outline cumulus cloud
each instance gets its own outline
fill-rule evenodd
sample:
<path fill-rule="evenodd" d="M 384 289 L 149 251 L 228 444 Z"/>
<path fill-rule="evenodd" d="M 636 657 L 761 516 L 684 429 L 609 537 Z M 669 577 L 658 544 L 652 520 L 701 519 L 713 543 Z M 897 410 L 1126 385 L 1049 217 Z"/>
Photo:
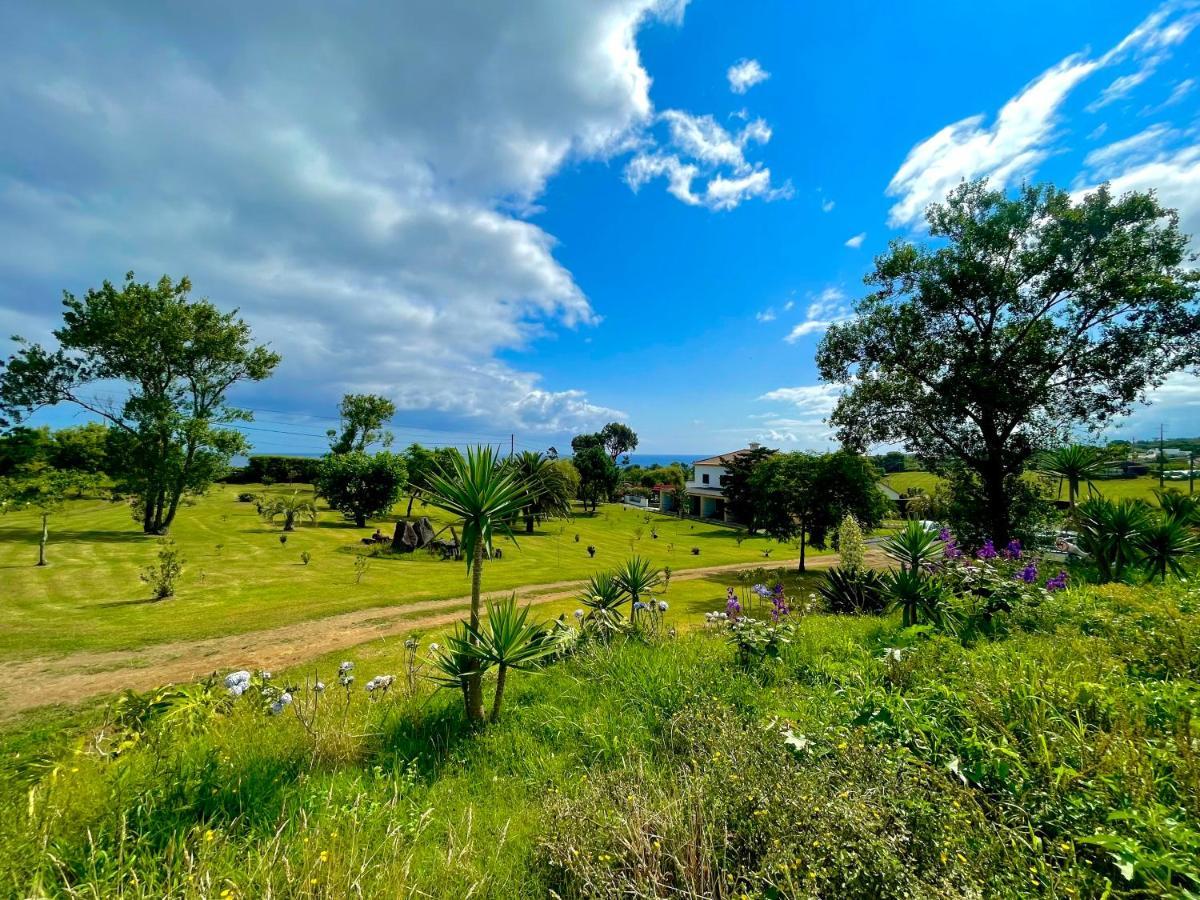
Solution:
<path fill-rule="evenodd" d="M 219 3 L 199 7 L 6 4 L 0 17 L 5 33 L 21 34 L 0 74 L 0 116 L 6 135 L 0 154 L 0 327 L 36 337 L 55 323 L 60 289 L 79 291 L 134 268 L 140 277 L 189 273 L 199 292 L 241 312 L 285 357 L 277 377 L 263 386 L 327 410 L 344 389 L 379 389 L 404 409 L 444 412 L 444 421 L 560 431 L 592 424 L 614 413 L 567 386 L 553 388 L 506 360 L 551 329 L 591 324 L 599 318 L 569 272 L 554 257 L 554 237 L 513 212 L 531 208 L 553 174 L 572 158 L 604 158 L 626 150 L 654 115 L 635 37 L 647 16 L 678 21 L 685 4 L 679 0 L 605 0 L 569 6 L 551 0 L 509 5 L 416 0 L 405 5 L 356 7 L 354 16 L 317 3 L 250 9 Z M 669 174 L 672 189 L 687 197 L 687 167 Z"/>
<path fill-rule="evenodd" d="M 729 131 L 710 115 L 695 115 L 681 110 L 667 109 L 657 118 L 667 129 L 666 150 L 652 141 L 630 160 L 625 167 L 625 180 L 635 192 L 648 182 L 660 177 L 666 178 L 669 193 L 688 205 L 702 205 L 713 210 L 728 210 L 753 197 L 769 201 L 792 196 L 790 182 L 780 186 L 772 185 L 770 168 L 746 160 L 746 150 L 754 145 L 765 145 L 772 137 L 771 127 L 761 117 L 748 121 L 740 130 Z M 699 178 L 707 181 L 701 191 L 693 190 L 693 183 Z"/>
<path fill-rule="evenodd" d="M 847 320 L 851 315 L 851 311 L 846 293 L 837 287 L 827 287 L 811 301 L 806 311 L 804 320 L 794 326 L 784 340 L 791 344 L 807 335 L 820 333 L 826 330 L 830 325 Z"/>
<path fill-rule="evenodd" d="M 1030 174 L 1052 151 L 1062 104 L 1080 83 L 1099 70 L 1125 61 L 1162 55 L 1186 38 L 1196 23 L 1196 14 L 1180 12 L 1178 4 L 1169 3 L 1152 14 L 1112 49 L 1094 60 L 1083 54 L 1072 54 L 1042 73 L 1005 104 L 990 125 L 983 114 L 973 115 L 946 126 L 914 147 L 888 185 L 887 194 L 898 199 L 889 211 L 889 222 L 893 227 L 918 226 L 928 204 L 940 200 L 962 180 L 987 176 L 995 187 L 1002 187 Z M 1132 91 L 1133 83 L 1115 89 Z"/>
<path fill-rule="evenodd" d="M 745 94 L 751 87 L 768 79 L 770 75 L 760 64 L 756 59 L 742 59 L 727 69 L 727 77 L 731 91 L 737 94 Z"/>
<path fill-rule="evenodd" d="M 862 245 L 866 237 L 866 232 L 862 232 L 849 238 L 845 242 L 845 246 L 856 249 Z"/>
<path fill-rule="evenodd" d="M 773 321 L 777 318 L 776 314 L 773 308 L 766 308 L 768 309 L 756 312 L 755 317 L 758 322 L 763 323 L 767 323 Z"/>
<path fill-rule="evenodd" d="M 830 199 L 822 200 L 821 207 L 822 211 L 826 213 L 830 212 L 834 209 L 835 205 L 835 201 Z"/>

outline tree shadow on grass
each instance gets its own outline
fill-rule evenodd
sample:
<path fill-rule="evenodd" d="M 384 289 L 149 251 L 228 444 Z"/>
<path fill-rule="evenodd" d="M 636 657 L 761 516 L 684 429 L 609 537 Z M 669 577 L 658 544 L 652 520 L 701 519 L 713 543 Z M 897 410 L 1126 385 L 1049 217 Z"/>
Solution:
<path fill-rule="evenodd" d="M 51 517 L 49 536 L 50 545 L 75 542 L 84 543 L 130 543 L 153 539 L 157 536 L 144 534 L 140 531 L 88 530 L 68 530 L 56 529 Z M 36 545 L 40 537 L 40 527 L 20 528 L 0 528 L 0 542 L 23 542 Z"/>

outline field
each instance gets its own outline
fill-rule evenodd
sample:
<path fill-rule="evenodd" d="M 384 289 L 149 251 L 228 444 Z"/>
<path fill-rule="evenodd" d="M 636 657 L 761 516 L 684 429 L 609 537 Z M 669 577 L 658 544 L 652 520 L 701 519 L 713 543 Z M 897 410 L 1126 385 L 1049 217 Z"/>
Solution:
<path fill-rule="evenodd" d="M 1100 495 L 1115 499 L 1131 498 L 1142 499 L 1156 504 L 1155 492 L 1160 488 L 1157 476 L 1140 476 L 1135 478 L 1103 480 L 1094 482 L 1094 488 Z M 904 496 L 914 486 L 928 493 L 932 492 L 940 482 L 939 477 L 927 471 L 894 473 L 884 476 L 883 481 Z M 1189 488 L 1188 482 L 1167 480 L 1163 487 L 1187 493 Z M 1060 499 L 1067 500 L 1067 488 L 1064 483 L 1059 490 Z M 1081 488 L 1082 496 L 1087 496 L 1086 490 Z"/>
<path fill-rule="evenodd" d="M 739 662 L 727 640 L 709 628 L 587 648 L 537 674 L 516 674 L 504 719 L 478 734 L 464 727 L 457 692 L 434 692 L 423 679 L 373 700 L 357 685 L 346 698 L 336 687 L 320 701 L 301 691 L 303 710 L 272 719 L 250 695 L 232 703 L 219 688 L 128 712 L 101 730 L 96 716 L 0 737 L 0 752 L 12 762 L 0 778 L 0 894 L 147 897 L 375 897 L 576 898 L 600 896 L 819 897 L 960 897 L 1179 896 L 1200 877 L 1200 768 L 1188 744 L 1195 741 L 1197 597 L 1181 590 L 1117 587 L 1073 590 L 1013 616 L 1006 632 L 975 645 L 902 632 L 896 617 L 806 615 L 777 660 Z M 385 670 L 403 677 L 402 647 L 393 640 L 355 657 L 360 681 Z M 331 683 L 338 655 L 275 677 L 281 685 L 317 673 Z"/>
<path fill-rule="evenodd" d="M 356 566 L 366 549 L 359 540 L 375 528 L 357 529 L 326 509 L 315 526 L 302 525 L 281 544 L 281 527 L 262 521 L 251 504 L 236 501 L 240 491 L 290 492 L 292 487 L 218 486 L 181 512 L 171 535 L 186 562 L 177 596 L 155 603 L 138 573 L 156 557 L 158 543 L 140 533 L 124 505 L 97 500 L 76 500 L 51 517 L 47 567 L 35 568 L 38 521 L 31 513 L 12 513 L 0 519 L 0 564 L 5 598 L 0 607 L 0 661 L 21 676 L 0 687 L 0 709 L 27 708 L 40 698 L 48 702 L 196 676 L 234 659 L 280 666 L 377 638 L 440 625 L 461 617 L 469 587 L 465 565 L 424 554 L 368 556 L 361 574 Z M 738 565 L 794 566 L 795 548 L 725 527 L 606 504 L 596 513 L 544 523 L 531 536 L 519 531 L 516 544 L 503 543 L 504 557 L 486 563 L 484 587 L 490 595 L 517 589 L 523 598 L 568 604 L 579 580 L 637 553 L 679 574 Z M 413 515 L 428 515 L 439 529 L 446 517 L 418 504 Z M 687 590 L 705 590 L 719 601 L 725 588 L 700 582 Z M 380 525 L 390 535 L 395 515 Z"/>

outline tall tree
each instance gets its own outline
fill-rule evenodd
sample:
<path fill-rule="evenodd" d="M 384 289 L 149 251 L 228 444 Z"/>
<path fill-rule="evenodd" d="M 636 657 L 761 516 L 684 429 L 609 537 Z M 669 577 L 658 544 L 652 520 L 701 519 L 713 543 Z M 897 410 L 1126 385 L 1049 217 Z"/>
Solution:
<path fill-rule="evenodd" d="M 402 455 L 384 452 L 371 455 L 358 450 L 345 453 L 331 453 L 323 457 L 317 473 L 316 493 L 327 501 L 330 507 L 341 512 L 345 518 L 354 522 L 357 527 L 365 527 L 368 519 L 386 514 L 401 496 L 406 483 L 406 466 Z"/>
<path fill-rule="evenodd" d="M 931 205 L 926 215 L 934 245 L 920 246 L 897 241 L 877 261 L 866 282 L 877 289 L 857 303 L 855 319 L 828 329 L 816 356 L 822 380 L 847 386 L 830 419 L 844 442 L 856 447 L 876 442 L 903 442 L 936 472 L 959 466 L 977 482 L 981 501 L 980 524 L 997 542 L 1007 541 L 1020 527 L 1013 514 L 1020 502 L 1021 474 L 1037 452 L 1060 442 L 1073 426 L 1096 427 L 1122 413 L 1173 372 L 1200 362 L 1200 271 L 1188 270 L 1187 236 L 1179 231 L 1177 213 L 1160 205 L 1152 193 L 1131 193 L 1115 199 L 1105 186 L 1078 200 L 1053 186 L 1025 187 L 1012 199 L 978 181 L 955 188 L 945 203 Z"/>
<path fill-rule="evenodd" d="M 758 505 L 752 483 L 752 476 L 758 466 L 777 451 L 763 447 L 756 447 L 747 452 L 726 459 L 725 466 L 727 474 L 723 481 L 723 493 L 726 504 L 735 521 L 746 525 L 749 533 L 754 535 L 758 526 Z"/>
<path fill-rule="evenodd" d="M 824 547 L 827 536 L 847 514 L 853 515 L 864 529 L 873 529 L 880 524 L 887 508 L 886 500 L 877 487 L 877 472 L 869 460 L 850 452 L 841 451 L 831 454 L 790 453 L 776 454 L 760 463 L 754 470 L 751 480 L 761 528 L 778 541 L 797 541 L 799 545 L 799 571 L 806 571 L 806 545 Z"/>
<path fill-rule="evenodd" d="M 119 437 L 114 474 L 118 488 L 135 497 L 134 512 L 146 533 L 163 534 L 169 529 L 184 494 L 202 492 L 226 466 L 231 454 L 246 450 L 246 440 L 236 431 L 217 427 L 218 423 L 250 420 L 250 414 L 226 404 L 227 392 L 238 383 L 267 379 L 280 360 L 278 355 L 253 342 L 249 326 L 232 312 L 223 313 L 206 299 L 191 299 L 191 281 L 164 276 L 155 284 L 137 283 L 131 271 L 120 288 L 107 281 L 81 298 L 64 292 L 64 325 L 53 333 L 59 345 L 53 350 L 18 339 L 21 349 L 9 359 L 0 377 L 0 415 L 18 421 L 37 409 L 68 401 L 107 421 Z M 123 391 L 124 399 L 105 400 L 103 395 Z"/>
<path fill-rule="evenodd" d="M 361 452 L 378 442 L 385 448 L 390 446 L 394 436 L 383 428 L 384 424 L 396 414 L 396 407 L 392 401 L 380 395 L 351 393 L 344 395 L 339 406 L 340 425 L 338 429 L 331 429 L 326 431 L 331 443 L 331 451 L 335 453 Z"/>
<path fill-rule="evenodd" d="M 605 425 L 599 434 L 601 444 L 614 462 L 622 455 L 632 452 L 638 445 L 638 438 L 636 433 L 628 426 L 622 423 L 613 422 Z"/>
<path fill-rule="evenodd" d="M 585 510 L 589 502 L 594 512 L 599 501 L 610 499 L 620 480 L 620 471 L 605 449 L 599 446 L 592 446 L 573 457 L 573 463 L 579 474 L 579 499 L 584 502 Z"/>
<path fill-rule="evenodd" d="M 73 470 L 95 474 L 106 471 L 107 463 L 107 445 L 109 428 L 102 424 L 94 422 L 62 429 L 53 432 L 50 453 L 50 464 L 58 469 Z"/>
<path fill-rule="evenodd" d="M 428 477 L 426 502 L 448 512 L 458 520 L 462 528 L 463 549 L 471 579 L 471 605 L 467 641 L 472 648 L 479 649 L 480 599 L 484 557 L 490 556 L 495 536 L 499 533 L 513 538 L 509 524 L 531 500 L 517 473 L 489 446 L 469 448 L 466 455 L 455 453 L 446 467 Z M 465 672 L 462 679 L 467 718 L 476 723 L 484 721 L 482 681 L 482 670 Z"/>

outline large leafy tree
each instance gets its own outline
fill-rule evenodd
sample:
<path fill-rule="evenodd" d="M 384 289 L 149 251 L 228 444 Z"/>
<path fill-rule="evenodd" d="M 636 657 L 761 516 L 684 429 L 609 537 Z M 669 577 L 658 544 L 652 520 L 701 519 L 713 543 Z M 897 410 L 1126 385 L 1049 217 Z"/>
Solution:
<path fill-rule="evenodd" d="M 190 298 L 191 282 L 185 277 L 176 282 L 166 276 L 154 284 L 136 282 L 131 271 L 119 288 L 106 280 L 100 289 L 91 289 L 81 298 L 65 292 L 63 326 L 53 332 L 59 346 L 50 349 L 18 339 L 21 349 L 8 360 L 0 377 L 0 419 L 19 421 L 35 410 L 65 402 L 75 404 L 107 422 L 112 430 L 107 457 L 118 489 L 134 497 L 134 511 L 146 533 L 163 534 L 169 529 L 184 494 L 202 492 L 226 466 L 231 455 L 247 448 L 243 436 L 218 424 L 251 419 L 249 414 L 226 403 L 227 392 L 240 382 L 265 380 L 279 363 L 279 356 L 253 341 L 249 326 L 232 312 L 222 312 L 207 300 Z"/>
<path fill-rule="evenodd" d="M 346 452 L 324 456 L 318 469 L 316 485 L 317 494 L 326 500 L 330 507 L 341 512 L 345 518 L 354 522 L 357 527 L 364 527 L 368 519 L 386 514 L 402 495 L 406 482 L 406 468 L 403 456 L 385 451 L 371 455 L 361 451 Z"/>
<path fill-rule="evenodd" d="M 373 444 L 380 443 L 385 448 L 391 445 L 394 436 L 384 429 L 384 424 L 396 414 L 396 407 L 392 401 L 380 395 L 348 393 L 344 395 L 339 406 L 340 428 L 327 430 L 332 453 L 346 453 L 354 451 L 364 451 Z"/>
<path fill-rule="evenodd" d="M 608 500 L 616 489 L 620 478 L 620 472 L 610 455 L 602 447 L 594 445 L 575 455 L 572 461 L 579 474 L 579 499 L 584 503 L 585 509 L 589 503 L 594 512 L 600 500 Z"/>
<path fill-rule="evenodd" d="M 404 450 L 403 455 L 406 463 L 408 480 L 407 489 L 409 498 L 406 516 L 411 518 L 413 505 L 416 499 L 423 496 L 428 476 L 450 464 L 451 458 L 457 452 L 453 447 L 429 448 L 414 442 Z"/>
<path fill-rule="evenodd" d="M 106 471 L 108 465 L 107 452 L 108 437 L 110 429 L 101 423 L 92 422 L 81 425 L 58 430 L 53 433 L 50 454 L 50 463 L 56 468 L 97 474 Z"/>
<path fill-rule="evenodd" d="M 572 450 L 576 457 L 592 447 L 601 447 L 615 464 L 619 456 L 632 452 L 638 445 L 638 435 L 628 426 L 622 423 L 612 422 L 605 425 L 598 433 L 576 435 L 572 440 Z"/>
<path fill-rule="evenodd" d="M 571 505 L 578 487 L 578 478 L 571 478 L 565 461 L 554 460 L 537 451 L 523 451 L 511 459 L 510 463 L 516 470 L 517 476 L 530 495 L 530 502 L 523 511 L 525 533 L 533 533 L 537 522 L 554 517 L 568 517 L 571 513 Z"/>
<path fill-rule="evenodd" d="M 752 481 L 752 476 L 759 465 L 777 451 L 762 447 L 756 447 L 747 452 L 728 458 L 724 464 L 727 474 L 723 482 L 723 494 L 727 505 L 735 521 L 745 524 L 749 533 L 754 534 L 758 527 L 758 506 Z"/>
<path fill-rule="evenodd" d="M 894 242 L 865 281 L 876 289 L 857 304 L 855 319 L 829 328 L 816 355 L 821 378 L 847 387 L 830 418 L 843 442 L 858 447 L 877 442 L 903 442 L 936 472 L 957 467 L 975 483 L 981 502 L 978 525 L 1000 543 L 1021 529 L 1013 511 L 1021 505 L 1020 474 L 1038 452 L 1061 442 L 1071 427 L 1095 427 L 1124 412 L 1170 374 L 1200 360 L 1200 272 L 1188 269 L 1187 236 L 1179 231 L 1177 213 L 1160 205 L 1152 193 L 1130 193 L 1115 199 L 1105 186 L 1078 200 L 1052 186 L 1027 186 L 1011 198 L 979 181 L 964 184 L 926 212 L 932 244 Z"/>
<path fill-rule="evenodd" d="M 799 546 L 799 571 L 805 571 L 807 544 L 823 548 L 828 535 L 847 514 L 852 514 L 864 529 L 873 529 L 881 523 L 887 508 L 887 501 L 877 487 L 877 471 L 867 458 L 845 451 L 823 455 L 799 452 L 776 454 L 761 462 L 753 471 L 751 482 L 760 527 L 778 541 L 796 541 Z"/>
<path fill-rule="evenodd" d="M 480 599 L 484 558 L 490 555 L 497 533 L 513 538 L 509 523 L 531 502 L 529 492 L 520 480 L 518 471 L 504 460 L 488 445 L 468 449 L 466 456 L 455 452 L 446 467 L 430 475 L 427 480 L 426 502 L 449 513 L 457 519 L 462 529 L 462 544 L 471 581 L 471 605 L 469 621 L 464 639 L 472 650 L 458 656 L 467 657 L 468 666 L 459 666 L 458 676 L 461 681 L 468 720 L 479 723 L 484 720 L 482 681 L 482 666 L 471 667 L 468 660 L 480 647 Z"/>

